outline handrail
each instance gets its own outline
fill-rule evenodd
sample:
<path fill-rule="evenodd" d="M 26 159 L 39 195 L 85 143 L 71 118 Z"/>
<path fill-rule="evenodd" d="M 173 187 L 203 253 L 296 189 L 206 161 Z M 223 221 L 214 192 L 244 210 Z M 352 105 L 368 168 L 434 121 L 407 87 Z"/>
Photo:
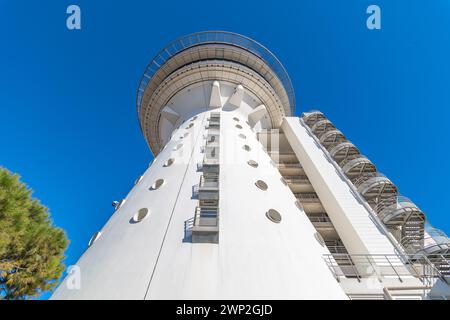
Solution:
<path fill-rule="evenodd" d="M 219 208 L 217 207 L 196 207 L 195 214 L 194 222 L 194 226 L 203 227 L 201 226 L 208 227 L 213 227 L 218 226 L 219 214 Z"/>
<path fill-rule="evenodd" d="M 424 238 L 423 247 L 416 252 L 426 254 L 428 255 L 433 256 L 437 253 L 432 252 L 443 252 L 450 254 L 450 239 L 443 231 L 433 227 L 430 223 L 426 222 L 425 225 L 425 234 Z M 430 249 L 435 249 L 433 251 Z"/>
<path fill-rule="evenodd" d="M 427 223 L 425 227 L 425 229 L 427 233 L 428 236 L 424 239 L 433 239 L 436 243 L 441 242 L 450 243 L 450 238 L 441 230 L 434 227 L 429 223 Z"/>
<path fill-rule="evenodd" d="M 284 162 L 280 162 L 277 164 L 278 168 L 284 169 L 282 168 L 302 168 L 301 164 L 297 162 L 295 163 L 288 163 Z"/>
<path fill-rule="evenodd" d="M 320 143 L 322 144 L 326 142 L 327 143 L 330 148 L 330 146 L 334 147 L 338 144 L 348 141 L 344 134 L 339 130 L 337 129 L 332 130 L 328 131 L 322 135 L 321 136 L 319 139 Z M 333 137 L 334 135 L 334 138 L 340 137 L 339 138 L 337 141 L 336 139 L 333 141 L 327 142 L 325 140 L 330 137 Z M 312 131 L 311 132 L 314 134 Z"/>
<path fill-rule="evenodd" d="M 320 201 L 319 197 L 318 197 L 317 193 L 313 192 L 309 192 L 311 193 L 294 193 L 294 194 L 297 199 L 306 201 L 307 200 L 316 200 Z"/>
<path fill-rule="evenodd" d="M 294 176 L 286 176 L 285 175 L 284 180 L 289 183 L 290 182 L 294 183 L 296 182 L 300 182 L 309 181 L 308 177 L 305 175 L 298 175 Z"/>
<path fill-rule="evenodd" d="M 392 183 L 384 174 L 377 172 L 372 172 L 370 173 L 364 173 L 356 178 L 352 180 L 352 182 L 357 188 L 359 187 L 366 182 L 372 179 L 373 178 L 384 178 L 388 181 Z"/>
<path fill-rule="evenodd" d="M 331 220 L 327 214 L 322 214 L 318 215 L 308 215 L 309 220 L 312 222 L 327 223 L 331 222 Z"/>
<path fill-rule="evenodd" d="M 359 150 L 351 141 L 347 140 L 334 147 L 333 149 L 330 149 L 330 155 L 334 157 L 336 155 L 337 151 L 340 151 L 341 147 L 343 149 L 347 149 L 354 148 L 357 154 L 361 154 Z M 339 146 L 340 148 L 338 148 Z"/>
<path fill-rule="evenodd" d="M 201 175 L 199 184 L 199 188 L 218 188 L 219 184 L 219 176 L 217 173 L 216 175 L 204 176 L 206 175 Z"/>
<path fill-rule="evenodd" d="M 408 277 L 412 275 L 419 279 L 425 284 L 432 284 L 434 279 L 438 278 L 445 280 L 445 278 L 431 261 L 425 256 L 418 257 L 411 255 L 403 255 L 401 256 L 393 254 L 359 254 L 337 253 L 331 253 L 329 254 L 324 254 L 323 258 L 335 278 L 339 281 L 343 277 L 369 278 L 375 276 L 380 280 L 384 277 L 397 277 L 401 283 L 404 277 Z"/>
<path fill-rule="evenodd" d="M 306 122 L 310 117 L 315 116 L 316 116 L 316 122 L 319 121 L 321 121 L 317 119 L 320 117 L 322 121 L 324 119 L 326 119 L 322 112 L 318 110 L 312 110 L 308 112 L 303 112 L 301 116 L 302 120 L 303 118 L 306 124 Z"/>
<path fill-rule="evenodd" d="M 236 33 L 217 30 L 212 31 L 205 31 L 189 34 L 181 37 L 171 42 L 159 51 L 146 68 L 140 80 L 137 92 L 137 98 L 136 102 L 138 116 L 140 113 L 140 107 L 145 89 L 150 80 L 159 68 L 168 60 L 180 52 L 192 47 L 203 44 L 226 44 L 241 48 L 248 51 L 265 62 L 271 68 L 282 84 L 288 97 L 289 107 L 293 116 L 295 109 L 295 95 L 291 80 L 286 70 L 280 61 L 268 49 L 258 42 L 248 37 Z"/>
<path fill-rule="evenodd" d="M 348 254 L 347 250 L 345 246 L 327 246 L 327 247 L 331 254 Z"/>
<path fill-rule="evenodd" d="M 377 203 L 374 209 L 375 211 L 381 219 L 390 213 L 399 209 L 407 208 L 416 209 L 421 212 L 421 211 L 409 198 L 399 195 L 401 196 L 394 196 L 390 198 L 385 199 Z"/>
<path fill-rule="evenodd" d="M 321 136 L 325 133 L 331 130 L 335 130 L 336 128 L 334 124 L 330 121 L 328 119 L 325 119 L 318 121 L 313 125 L 311 129 L 314 134 L 320 139 Z"/>
<path fill-rule="evenodd" d="M 361 154 L 356 154 L 354 158 L 348 158 L 350 157 L 345 158 L 339 162 L 339 166 L 342 168 L 348 163 L 355 160 L 359 159 L 363 160 L 367 160 L 366 159 L 370 161 L 367 157 Z"/>

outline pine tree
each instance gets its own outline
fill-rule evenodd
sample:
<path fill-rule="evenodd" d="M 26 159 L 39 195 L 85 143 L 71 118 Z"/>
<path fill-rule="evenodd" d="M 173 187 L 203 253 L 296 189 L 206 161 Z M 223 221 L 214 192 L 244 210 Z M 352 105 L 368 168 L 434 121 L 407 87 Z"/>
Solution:
<path fill-rule="evenodd" d="M 64 269 L 63 258 L 68 242 L 64 231 L 55 227 L 49 217 L 48 209 L 36 199 L 32 198 L 32 191 L 20 181 L 18 175 L 0 167 L 0 299 L 25 299 L 40 295 L 43 292 L 52 289 L 57 283 Z"/>

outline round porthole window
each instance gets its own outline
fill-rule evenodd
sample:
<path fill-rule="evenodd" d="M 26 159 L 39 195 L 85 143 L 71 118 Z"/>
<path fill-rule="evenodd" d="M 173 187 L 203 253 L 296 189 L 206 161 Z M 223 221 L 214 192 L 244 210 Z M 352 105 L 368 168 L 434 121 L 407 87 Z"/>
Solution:
<path fill-rule="evenodd" d="M 189 134 L 189 132 L 186 132 L 183 136 L 183 137 L 187 137 Z"/>
<path fill-rule="evenodd" d="M 190 123 L 187 128 L 188 129 L 192 128 L 194 125 L 194 123 Z"/>
<path fill-rule="evenodd" d="M 244 150 L 249 151 L 251 150 L 251 147 L 248 145 L 244 145 L 243 148 Z"/>
<path fill-rule="evenodd" d="M 258 167 L 258 163 L 257 162 L 253 160 L 250 160 L 246 163 L 252 167 L 256 168 Z"/>
<path fill-rule="evenodd" d="M 239 134 L 239 137 L 243 139 L 246 139 L 246 136 L 243 134 Z"/>
<path fill-rule="evenodd" d="M 239 119 L 236 117 L 234 117 L 233 120 L 237 122 L 239 122 Z"/>
<path fill-rule="evenodd" d="M 277 211 L 273 209 L 271 209 L 266 212 L 266 217 L 270 220 L 275 223 L 280 223 L 282 218 L 280 213 Z"/>
<path fill-rule="evenodd" d="M 197 116 L 194 116 L 192 119 L 192 121 L 195 121 L 197 118 Z"/>
<path fill-rule="evenodd" d="M 90 240 L 88 244 L 89 247 L 92 246 L 95 241 L 101 236 L 101 232 L 99 231 L 95 233 Z"/>
<path fill-rule="evenodd" d="M 255 184 L 259 189 L 266 191 L 268 189 L 268 185 L 263 181 L 262 180 L 258 180 Z"/>
<path fill-rule="evenodd" d="M 239 129 L 242 129 L 242 126 L 238 124 L 235 126 L 235 127 Z"/>
<path fill-rule="evenodd" d="M 170 158 L 164 163 L 164 167 L 168 167 L 172 165 L 173 164 L 175 160 L 172 158 Z"/>
<path fill-rule="evenodd" d="M 152 185 L 150 189 L 152 190 L 156 190 L 160 188 L 164 183 L 164 180 L 162 179 L 158 179 L 158 181 L 157 179 L 153 185 Z"/>
<path fill-rule="evenodd" d="M 183 145 L 184 144 L 180 144 L 176 145 L 173 149 L 175 151 L 180 149 Z"/>
<path fill-rule="evenodd" d="M 133 217 L 133 222 L 137 223 L 142 221 L 143 220 L 148 216 L 148 212 L 149 212 L 147 208 L 141 208 Z"/>

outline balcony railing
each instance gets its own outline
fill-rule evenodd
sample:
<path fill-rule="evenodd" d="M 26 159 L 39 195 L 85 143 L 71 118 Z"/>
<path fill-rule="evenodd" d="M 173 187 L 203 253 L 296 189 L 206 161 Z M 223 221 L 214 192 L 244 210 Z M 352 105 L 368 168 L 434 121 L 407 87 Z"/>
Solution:
<path fill-rule="evenodd" d="M 417 250 L 418 254 L 435 255 L 450 255 L 450 239 L 443 231 L 433 227 L 430 223 L 425 223 L 425 234 L 423 243 L 423 247 L 421 249 Z"/>
<path fill-rule="evenodd" d="M 207 129 L 218 128 L 220 127 L 220 121 L 215 121 L 211 120 L 208 122 Z"/>
<path fill-rule="evenodd" d="M 284 177 L 284 180 L 289 184 L 300 184 L 309 183 L 309 180 L 307 176 L 305 175 L 300 175 L 296 176 L 290 176 Z"/>
<path fill-rule="evenodd" d="M 308 215 L 309 220 L 313 223 L 331 223 L 331 220 L 327 214 L 323 213 L 324 214 L 320 214 Z"/>
<path fill-rule="evenodd" d="M 277 165 L 279 169 L 301 169 L 302 167 L 300 163 L 296 162 L 288 163 L 290 162 L 281 162 Z"/>
<path fill-rule="evenodd" d="M 383 174 L 378 172 L 374 172 L 372 173 L 365 173 L 351 180 L 355 187 L 358 188 L 363 184 L 368 181 L 375 178 L 384 180 L 389 181 L 389 179 Z"/>
<path fill-rule="evenodd" d="M 347 157 L 339 161 L 336 161 L 341 168 L 344 168 L 345 165 L 350 162 L 356 159 L 369 159 L 365 156 L 360 154 L 356 154 L 349 157 Z"/>
<path fill-rule="evenodd" d="M 316 202 L 320 202 L 320 200 L 317 194 L 315 193 L 294 193 L 295 197 L 303 203 L 304 202 L 310 202 L 314 203 Z"/>
<path fill-rule="evenodd" d="M 219 208 L 215 207 L 197 207 L 196 209 L 193 228 L 193 232 L 195 229 L 200 230 L 202 230 L 198 228 L 202 228 L 204 227 L 208 228 L 212 227 L 218 227 L 219 219 Z M 212 229 L 209 230 L 215 230 L 214 228 Z"/>
<path fill-rule="evenodd" d="M 345 246 L 328 246 L 327 244 L 327 247 L 331 254 L 348 254 L 347 250 L 346 250 Z"/>
<path fill-rule="evenodd" d="M 245 36 L 231 32 L 221 31 L 203 31 L 184 36 L 173 41 L 163 48 L 148 65 L 140 81 L 137 94 L 137 106 L 138 114 L 140 114 L 140 106 L 145 89 L 152 78 L 158 69 L 171 58 L 180 52 L 189 48 L 202 44 L 217 44 L 215 43 L 227 44 L 242 48 L 263 60 L 274 72 L 281 82 L 287 95 L 288 101 L 286 101 L 291 110 L 291 114 L 294 114 L 295 106 L 295 95 L 291 81 L 285 69 L 281 63 L 269 50 L 259 43 Z"/>
<path fill-rule="evenodd" d="M 423 284 L 428 285 L 433 284 L 434 279 L 439 278 L 444 279 L 444 277 L 431 261 L 425 256 L 418 257 L 406 256 L 401 256 L 393 254 L 389 255 L 346 254 L 344 253 L 323 254 L 324 260 L 337 281 L 341 281 L 344 278 L 354 278 L 360 281 L 364 278 L 376 278 L 381 282 L 383 278 L 397 278 L 401 283 L 405 279 L 413 276 L 419 279 Z M 347 260 L 347 264 L 342 262 Z"/>
<path fill-rule="evenodd" d="M 199 187 L 202 188 L 218 188 L 219 186 L 219 175 L 217 174 L 210 174 L 208 175 L 202 175 L 200 179 Z"/>
<path fill-rule="evenodd" d="M 219 243 L 219 211 L 218 207 L 211 207 L 203 206 L 201 207 L 197 207 L 195 213 L 192 229 L 192 243 Z"/>

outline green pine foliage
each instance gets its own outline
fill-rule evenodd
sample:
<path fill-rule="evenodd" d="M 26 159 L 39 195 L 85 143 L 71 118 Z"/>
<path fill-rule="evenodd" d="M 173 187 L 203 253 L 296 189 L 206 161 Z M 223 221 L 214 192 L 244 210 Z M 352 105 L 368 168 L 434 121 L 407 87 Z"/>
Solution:
<path fill-rule="evenodd" d="M 37 296 L 44 292 L 52 289 L 57 283 L 64 269 L 63 258 L 68 241 L 63 230 L 55 227 L 49 217 L 48 209 L 36 199 L 32 198 L 32 190 L 28 189 L 26 185 L 20 182 L 18 174 L 13 174 L 5 168 L 0 167 L 0 299 L 25 299 Z"/>

